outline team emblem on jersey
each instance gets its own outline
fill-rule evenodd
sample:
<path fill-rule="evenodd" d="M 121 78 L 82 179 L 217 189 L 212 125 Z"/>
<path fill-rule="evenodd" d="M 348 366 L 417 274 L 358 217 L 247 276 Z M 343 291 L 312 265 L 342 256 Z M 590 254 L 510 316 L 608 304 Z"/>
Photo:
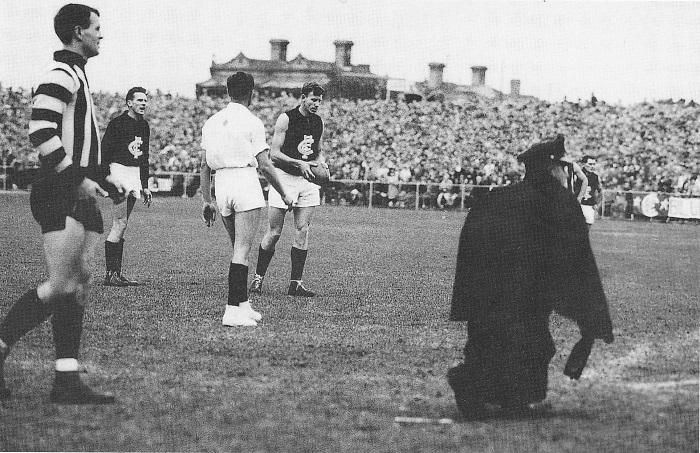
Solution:
<path fill-rule="evenodd" d="M 143 154 L 143 153 L 140 148 L 140 147 L 143 142 L 142 138 L 138 136 L 135 136 L 135 138 L 130 144 L 129 142 L 128 148 L 129 152 L 136 158 L 137 158 Z"/>
<path fill-rule="evenodd" d="M 313 142 L 314 144 L 314 139 L 312 135 L 304 135 L 304 139 L 299 144 L 297 148 L 299 152 L 302 156 L 302 159 L 308 159 L 308 156 L 313 153 L 312 146 Z"/>

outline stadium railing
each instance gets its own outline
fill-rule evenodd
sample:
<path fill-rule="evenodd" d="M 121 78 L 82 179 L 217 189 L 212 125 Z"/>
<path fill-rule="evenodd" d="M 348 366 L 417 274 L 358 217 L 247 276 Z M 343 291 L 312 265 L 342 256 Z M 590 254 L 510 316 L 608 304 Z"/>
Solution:
<path fill-rule="evenodd" d="M 467 211 L 478 198 L 498 186 L 491 185 L 453 184 L 426 182 L 391 182 L 379 180 L 361 180 L 341 179 L 330 181 L 321 188 L 322 203 L 330 205 L 419 210 L 442 210 Z M 602 201 L 597 208 L 598 217 L 604 219 L 653 220 L 666 221 L 674 219 L 700 221 L 700 197 L 687 194 L 641 191 L 629 191 L 613 189 L 605 189 L 603 193 Z M 155 195 L 189 197 L 198 196 L 200 183 L 198 173 L 184 172 L 154 172 L 149 179 L 149 187 Z M 17 188 L 24 189 L 29 184 L 12 184 L 12 167 L 3 163 L 0 167 L 0 190 L 8 190 Z M 268 187 L 266 181 L 261 178 L 261 182 L 266 198 Z"/>

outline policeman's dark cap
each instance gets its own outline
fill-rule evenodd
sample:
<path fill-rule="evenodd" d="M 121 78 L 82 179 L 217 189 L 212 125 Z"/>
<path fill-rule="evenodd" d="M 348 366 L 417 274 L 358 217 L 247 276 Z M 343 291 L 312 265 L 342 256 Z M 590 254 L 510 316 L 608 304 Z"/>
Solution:
<path fill-rule="evenodd" d="M 227 88 L 229 96 L 233 98 L 239 98 L 245 96 L 254 89 L 255 84 L 253 76 L 247 73 L 240 71 L 233 74 L 227 78 Z"/>
<path fill-rule="evenodd" d="M 564 144 L 565 140 L 564 135 L 558 134 L 555 139 L 548 141 L 536 144 L 526 151 L 520 154 L 516 159 L 520 162 L 527 163 L 532 163 L 552 161 L 557 161 L 568 162 L 568 159 L 564 157 L 566 153 Z"/>

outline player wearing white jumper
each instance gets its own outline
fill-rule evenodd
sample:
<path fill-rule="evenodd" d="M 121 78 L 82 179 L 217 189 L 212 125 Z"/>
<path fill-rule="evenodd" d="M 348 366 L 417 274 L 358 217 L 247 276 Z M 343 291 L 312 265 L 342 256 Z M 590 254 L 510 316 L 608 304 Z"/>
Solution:
<path fill-rule="evenodd" d="M 248 110 L 254 87 L 254 78 L 245 72 L 238 72 L 227 78 L 227 88 L 231 101 L 228 106 L 208 119 L 202 130 L 202 145 L 203 151 L 200 176 L 203 200 L 203 217 L 207 226 L 211 226 L 215 220 L 217 207 L 230 238 L 233 250 L 228 277 L 228 302 L 222 321 L 224 326 L 255 326 L 262 315 L 254 310 L 249 303 L 247 291 L 248 260 L 258 226 L 260 210 L 266 204 L 258 178 L 257 169 L 280 194 L 287 205 L 291 207 L 292 201 L 286 194 L 278 179 L 270 158 L 263 123 Z M 215 170 L 215 182 L 216 204 L 211 201 L 211 170 Z"/>

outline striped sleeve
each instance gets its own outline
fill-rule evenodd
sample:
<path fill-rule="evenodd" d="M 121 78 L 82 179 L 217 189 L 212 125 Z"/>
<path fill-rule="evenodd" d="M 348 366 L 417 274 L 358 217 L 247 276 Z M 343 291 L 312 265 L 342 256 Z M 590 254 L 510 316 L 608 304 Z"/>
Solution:
<path fill-rule="evenodd" d="M 61 69 L 53 69 L 45 75 L 41 84 L 36 88 L 33 99 L 32 110 L 29 125 L 29 137 L 32 144 L 39 152 L 39 159 L 43 170 L 60 172 L 72 163 L 71 156 L 67 154 L 59 132 L 62 128 L 63 118 L 66 113 L 68 106 L 79 87 L 75 83 L 74 79 L 65 71 Z"/>

